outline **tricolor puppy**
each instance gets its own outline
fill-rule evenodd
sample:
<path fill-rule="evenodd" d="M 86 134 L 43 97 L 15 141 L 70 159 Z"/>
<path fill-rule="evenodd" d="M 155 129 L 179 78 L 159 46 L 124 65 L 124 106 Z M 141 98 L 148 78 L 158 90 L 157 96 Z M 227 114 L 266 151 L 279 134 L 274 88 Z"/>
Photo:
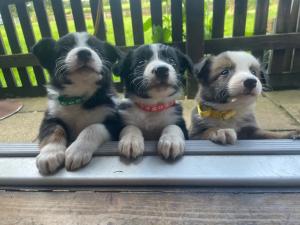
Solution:
<path fill-rule="evenodd" d="M 111 67 L 120 57 L 118 52 L 114 47 L 91 36 L 86 33 L 71 33 L 61 38 L 57 41 L 50 38 L 43 39 L 36 44 L 32 50 L 33 54 L 37 57 L 41 65 L 49 71 L 51 78 L 50 84 L 47 88 L 48 92 L 48 107 L 41 125 L 39 133 L 39 139 L 40 153 L 37 157 L 37 166 L 41 174 L 48 174 L 52 173 L 65 164 L 66 169 L 73 170 L 80 168 L 90 161 L 93 153 L 100 145 L 109 140 L 118 138 L 118 132 L 121 128 L 119 122 L 114 101 L 113 99 L 115 94 L 112 84 Z"/>
<path fill-rule="evenodd" d="M 200 88 L 196 99 L 197 103 L 197 107 L 192 111 L 192 120 L 190 134 L 190 139 L 208 139 L 214 142 L 222 144 L 234 144 L 237 139 L 268 139 L 291 138 L 298 138 L 300 133 L 296 131 L 286 134 L 271 132 L 260 129 L 257 124 L 255 116 L 255 104 L 257 97 L 262 92 L 262 85 L 259 78 L 261 72 L 258 60 L 248 53 L 240 51 L 228 51 L 215 56 L 210 56 L 195 66 L 195 73 L 200 83 Z"/>
<path fill-rule="evenodd" d="M 129 52 L 123 60 L 119 64 L 115 72 L 121 76 L 125 84 L 126 90 L 126 95 L 129 99 L 121 104 L 119 108 L 119 112 L 125 126 L 120 135 L 119 150 L 121 154 L 129 158 L 135 158 L 143 154 L 144 148 L 144 139 L 149 140 L 159 140 L 158 145 L 158 152 L 165 158 L 175 158 L 184 153 L 185 140 L 188 136 L 185 122 L 182 116 L 182 106 L 175 101 L 181 93 L 184 73 L 187 69 L 191 71 L 192 66 L 189 58 L 176 49 L 162 44 L 154 44 L 141 46 L 134 50 Z"/>

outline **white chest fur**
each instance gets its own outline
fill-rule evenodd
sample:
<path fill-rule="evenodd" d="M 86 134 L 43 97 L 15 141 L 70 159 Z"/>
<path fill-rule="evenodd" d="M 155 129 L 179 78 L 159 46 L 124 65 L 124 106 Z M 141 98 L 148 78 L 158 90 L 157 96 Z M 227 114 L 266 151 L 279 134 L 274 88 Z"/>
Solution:
<path fill-rule="evenodd" d="M 48 109 L 49 115 L 54 116 L 61 119 L 67 124 L 70 129 L 72 139 L 76 138 L 81 131 L 88 126 L 96 123 L 100 123 L 104 121 L 106 117 L 112 114 L 114 109 L 111 108 L 106 106 L 95 107 L 94 109 L 90 109 L 88 110 L 84 109 L 79 105 L 62 106 L 55 100 L 49 100 L 48 105 Z"/>
<path fill-rule="evenodd" d="M 161 134 L 162 130 L 167 126 L 173 124 L 175 124 L 179 118 L 179 117 L 175 112 L 175 108 L 173 107 L 161 112 L 146 112 L 140 109 L 135 106 L 131 106 L 133 107 L 130 107 L 125 110 L 121 110 L 120 113 L 126 125 L 134 125 L 140 129 L 142 130 L 145 139 L 148 140 L 158 139 Z"/>

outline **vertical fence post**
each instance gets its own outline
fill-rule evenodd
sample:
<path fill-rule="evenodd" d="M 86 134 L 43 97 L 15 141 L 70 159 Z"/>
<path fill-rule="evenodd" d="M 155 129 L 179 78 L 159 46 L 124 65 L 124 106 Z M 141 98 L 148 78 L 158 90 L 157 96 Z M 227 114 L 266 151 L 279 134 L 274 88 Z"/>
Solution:
<path fill-rule="evenodd" d="M 275 32 L 278 33 L 286 33 L 288 29 L 288 25 L 292 0 L 279 0 L 278 10 L 276 24 Z M 270 66 L 269 70 L 270 74 L 281 74 L 284 70 L 284 66 L 283 61 L 284 63 L 285 50 L 274 50 L 271 59 Z M 272 75 L 270 77 L 270 79 L 272 79 Z"/>
<path fill-rule="evenodd" d="M 293 60 L 292 65 L 292 69 L 291 67 L 292 72 L 300 72 L 300 49 L 298 48 L 299 49 L 295 49 L 294 52 Z M 297 21 L 296 32 L 300 33 L 300 6 L 299 4 L 298 11 L 298 16 Z"/>
<path fill-rule="evenodd" d="M 213 15 L 212 34 L 212 38 L 223 38 L 224 34 L 224 28 L 225 16 L 226 4 L 226 0 L 214 0 L 213 3 Z"/>
<path fill-rule="evenodd" d="M 198 62 L 203 56 L 204 52 L 204 0 L 186 0 L 186 49 L 187 53 L 191 58 L 194 63 Z M 198 86 L 196 79 L 190 73 L 189 75 L 187 85 L 187 98 L 193 98 L 197 92 Z"/>

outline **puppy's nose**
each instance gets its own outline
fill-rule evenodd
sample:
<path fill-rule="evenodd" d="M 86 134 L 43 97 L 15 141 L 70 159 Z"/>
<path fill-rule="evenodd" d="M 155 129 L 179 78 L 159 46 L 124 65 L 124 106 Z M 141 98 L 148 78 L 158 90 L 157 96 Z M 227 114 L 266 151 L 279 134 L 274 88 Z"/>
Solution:
<path fill-rule="evenodd" d="M 154 72 L 157 78 L 159 78 L 161 80 L 166 80 L 168 78 L 169 72 L 168 74 L 169 70 L 167 67 L 163 66 L 161 66 L 157 67 L 155 70 L 154 68 Z"/>
<path fill-rule="evenodd" d="M 254 79 L 249 78 L 251 79 L 247 79 L 244 81 L 244 85 L 247 89 L 251 90 L 256 87 L 257 83 L 257 81 L 258 80 Z"/>
<path fill-rule="evenodd" d="M 79 60 L 83 62 L 88 62 L 90 60 L 91 56 L 92 56 L 90 51 L 85 49 L 84 50 L 80 50 L 77 54 Z"/>

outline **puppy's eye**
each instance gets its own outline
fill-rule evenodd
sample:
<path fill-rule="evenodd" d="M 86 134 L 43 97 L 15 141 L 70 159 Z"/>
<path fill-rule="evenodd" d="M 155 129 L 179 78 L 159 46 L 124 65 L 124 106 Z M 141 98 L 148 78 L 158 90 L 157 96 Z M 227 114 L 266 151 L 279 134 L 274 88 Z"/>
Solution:
<path fill-rule="evenodd" d="M 174 58 L 168 58 L 168 62 L 173 65 L 176 65 L 176 62 Z"/>
<path fill-rule="evenodd" d="M 145 64 L 145 60 L 141 60 L 137 62 L 137 66 L 141 66 Z"/>
<path fill-rule="evenodd" d="M 220 75 L 227 76 L 229 74 L 230 70 L 228 69 L 224 69 L 220 74 Z"/>
<path fill-rule="evenodd" d="M 250 68 L 250 72 L 254 75 L 256 76 L 257 74 L 255 70 L 251 69 Z"/>

